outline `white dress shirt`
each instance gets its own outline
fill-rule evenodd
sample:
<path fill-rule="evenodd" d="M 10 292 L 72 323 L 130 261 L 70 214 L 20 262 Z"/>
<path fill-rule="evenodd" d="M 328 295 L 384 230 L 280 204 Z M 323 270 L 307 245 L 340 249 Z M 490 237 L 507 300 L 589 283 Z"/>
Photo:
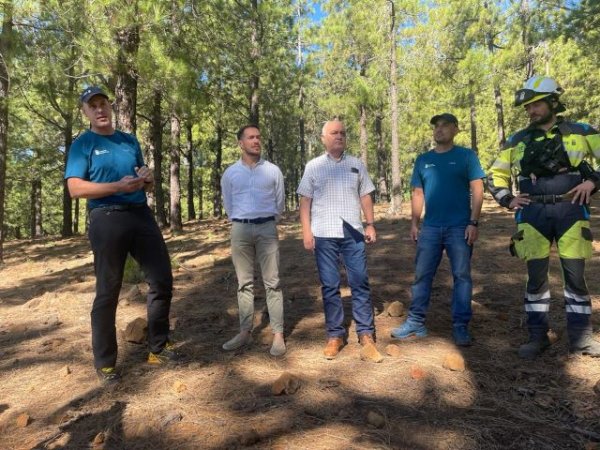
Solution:
<path fill-rule="evenodd" d="M 283 212 L 285 205 L 284 179 L 280 169 L 274 164 L 262 159 L 253 167 L 248 166 L 240 159 L 226 169 L 221 179 L 221 186 L 225 209 L 229 219 L 253 219 L 274 216 L 278 218 Z"/>

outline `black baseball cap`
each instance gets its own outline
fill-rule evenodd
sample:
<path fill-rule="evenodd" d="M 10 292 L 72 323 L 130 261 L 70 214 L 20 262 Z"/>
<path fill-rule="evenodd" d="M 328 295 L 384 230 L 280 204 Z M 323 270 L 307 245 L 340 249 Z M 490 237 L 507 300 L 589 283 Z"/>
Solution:
<path fill-rule="evenodd" d="M 93 96 L 98 95 L 102 96 L 108 100 L 109 98 L 100 87 L 96 86 L 90 86 L 83 90 L 81 94 L 79 99 L 81 104 L 86 103 L 90 100 Z"/>
<path fill-rule="evenodd" d="M 430 123 L 431 125 L 435 125 L 439 120 L 443 120 L 449 123 L 454 123 L 457 127 L 458 125 L 458 119 L 453 114 L 447 113 L 443 113 L 441 114 L 435 115 L 431 118 Z"/>

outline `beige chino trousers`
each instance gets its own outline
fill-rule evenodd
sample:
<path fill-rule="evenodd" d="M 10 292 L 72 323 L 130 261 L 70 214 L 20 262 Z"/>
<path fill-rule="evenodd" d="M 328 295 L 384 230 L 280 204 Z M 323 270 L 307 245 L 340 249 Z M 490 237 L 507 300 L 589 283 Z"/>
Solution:
<path fill-rule="evenodd" d="M 232 222 L 231 241 L 231 252 L 238 282 L 237 296 L 239 309 L 240 329 L 246 331 L 251 331 L 253 327 L 254 309 L 254 274 L 255 260 L 259 263 L 266 294 L 266 300 L 272 333 L 283 333 L 283 295 L 279 283 L 279 246 L 277 228 L 274 220 L 261 224 L 247 224 L 236 222 Z"/>

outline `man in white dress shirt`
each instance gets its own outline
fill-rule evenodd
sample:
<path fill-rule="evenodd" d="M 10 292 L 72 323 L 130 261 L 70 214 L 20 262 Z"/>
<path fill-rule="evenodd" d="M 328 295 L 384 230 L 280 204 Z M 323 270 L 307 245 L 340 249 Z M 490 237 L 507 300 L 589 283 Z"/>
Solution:
<path fill-rule="evenodd" d="M 251 343 L 254 312 L 254 300 L 253 287 L 255 259 L 259 263 L 266 293 L 266 299 L 273 338 L 270 354 L 274 356 L 282 356 L 286 351 L 283 330 L 283 297 L 279 282 L 279 247 L 276 223 L 284 209 L 285 200 L 283 175 L 277 166 L 261 158 L 261 137 L 259 128 L 254 125 L 246 125 L 238 131 L 237 136 L 241 154 L 240 160 L 228 167 L 222 176 L 221 183 L 225 209 L 228 217 L 232 222 L 231 239 L 231 253 L 238 281 L 238 289 L 237 293 L 240 323 L 240 332 L 222 346 L 224 350 L 235 350 Z"/>

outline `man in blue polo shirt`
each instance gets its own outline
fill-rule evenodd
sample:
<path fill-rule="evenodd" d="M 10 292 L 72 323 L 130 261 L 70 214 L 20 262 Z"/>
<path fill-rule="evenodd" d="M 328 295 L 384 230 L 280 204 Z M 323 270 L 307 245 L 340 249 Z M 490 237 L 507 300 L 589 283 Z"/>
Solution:
<path fill-rule="evenodd" d="M 82 112 L 90 122 L 90 128 L 75 140 L 70 149 L 65 174 L 71 198 L 87 198 L 89 213 L 89 238 L 93 252 L 96 281 L 96 293 L 91 312 L 92 346 L 97 374 L 102 382 L 111 384 L 119 381 L 120 376 L 115 367 L 117 359 L 117 343 L 115 321 L 116 311 L 125 263 L 128 253 L 139 263 L 149 284 L 147 300 L 149 363 L 158 364 L 177 361 L 181 359 L 168 342 L 170 308 L 173 282 L 169 255 L 161 233 L 146 202 L 145 190 L 151 189 L 153 182 L 152 172 L 144 163 L 139 143 L 134 136 L 114 129 L 112 122 L 112 109 L 107 95 L 99 87 L 89 87 L 82 92 L 80 99 Z"/>
<path fill-rule="evenodd" d="M 412 287 L 412 300 L 406 322 L 392 331 L 392 337 L 403 339 L 413 336 L 422 337 L 428 335 L 424 324 L 429 303 L 432 283 L 444 250 L 449 258 L 454 281 L 452 304 L 453 335 L 456 345 L 469 346 L 472 340 L 467 327 L 472 316 L 471 307 L 472 285 L 470 263 L 473 246 L 478 237 L 478 222 L 483 200 L 483 179 L 485 175 L 476 154 L 472 150 L 454 145 L 454 138 L 459 131 L 458 121 L 453 114 L 445 113 L 432 117 L 433 137 L 436 145 L 433 149 L 417 157 L 411 181 L 412 191 L 411 204 L 412 218 L 410 236 L 417 243 L 415 277 Z M 423 226 L 419 230 L 419 224 L 425 204 L 425 214 Z"/>

